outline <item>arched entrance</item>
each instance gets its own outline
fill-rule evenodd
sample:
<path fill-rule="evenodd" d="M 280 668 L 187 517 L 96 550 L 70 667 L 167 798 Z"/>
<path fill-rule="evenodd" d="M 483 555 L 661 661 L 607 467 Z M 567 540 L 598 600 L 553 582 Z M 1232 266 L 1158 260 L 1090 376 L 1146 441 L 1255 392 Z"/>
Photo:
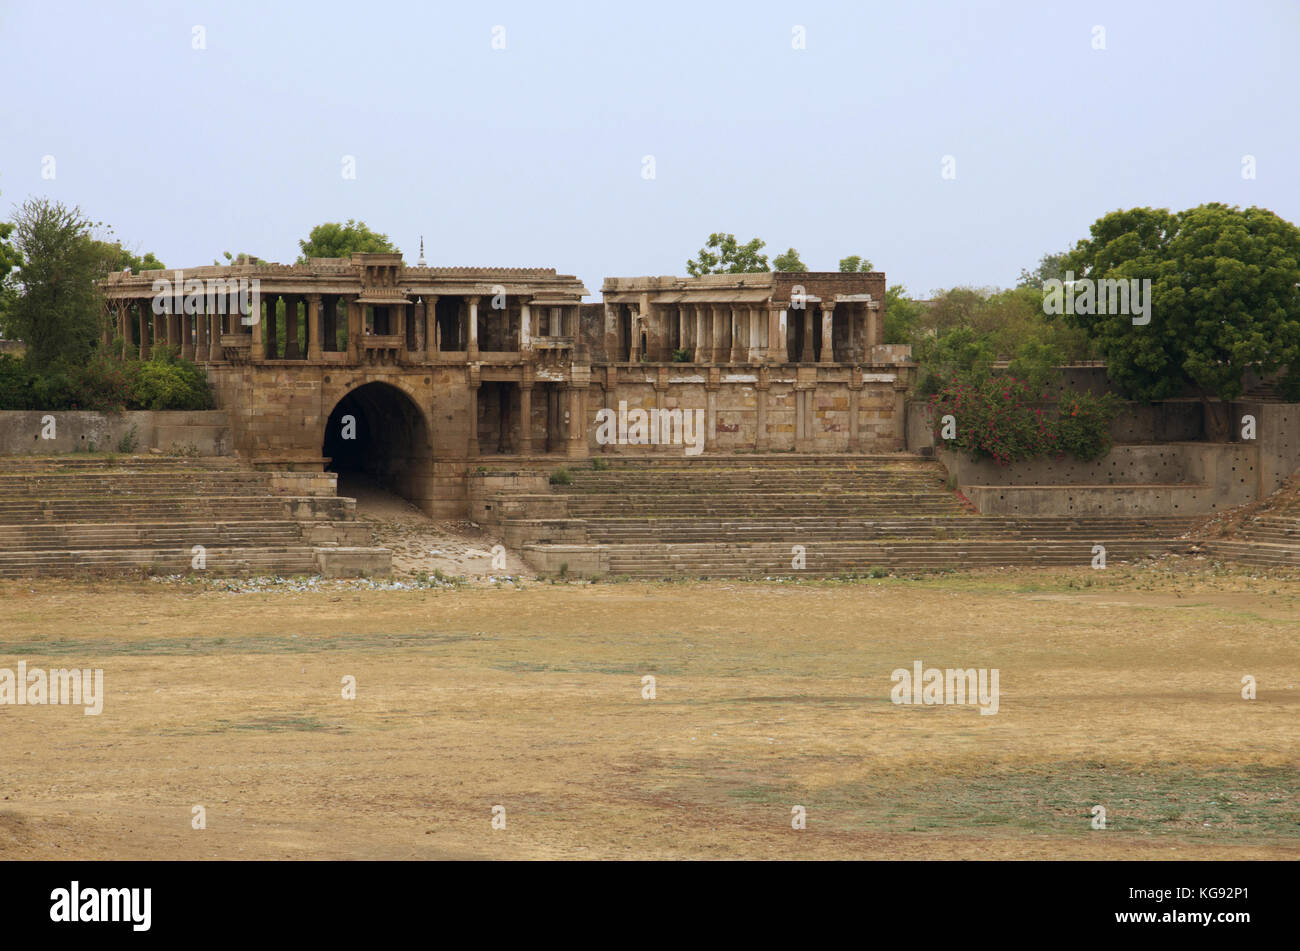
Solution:
<path fill-rule="evenodd" d="M 322 455 L 328 459 L 327 471 L 339 472 L 339 495 L 349 495 L 348 484 L 370 484 L 402 496 L 418 505 L 424 494 L 421 490 L 431 472 L 432 444 L 425 418 L 414 400 L 403 391 L 387 383 L 371 382 L 350 391 L 337 404 L 329 415 L 323 436 Z"/>

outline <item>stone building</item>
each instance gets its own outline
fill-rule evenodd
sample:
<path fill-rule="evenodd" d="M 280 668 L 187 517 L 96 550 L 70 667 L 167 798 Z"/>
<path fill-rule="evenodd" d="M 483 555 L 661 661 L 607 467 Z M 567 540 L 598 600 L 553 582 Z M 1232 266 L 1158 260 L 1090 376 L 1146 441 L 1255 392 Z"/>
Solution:
<path fill-rule="evenodd" d="M 904 447 L 903 399 L 914 369 L 906 347 L 883 345 L 885 279 L 883 273 L 774 273 L 606 279 L 600 304 L 582 303 L 589 292 L 577 278 L 551 269 L 411 267 L 397 254 L 353 254 L 350 259 L 312 259 L 304 265 L 250 264 L 111 275 L 102 285 L 114 310 L 122 351 L 147 357 L 156 346 L 169 346 L 206 367 L 220 406 L 229 413 L 234 449 L 255 466 L 279 469 L 357 471 L 411 500 L 436 517 L 467 515 L 466 473 L 485 456 L 531 468 L 598 452 L 682 452 L 681 445 L 632 445 L 598 439 L 601 409 L 701 411 L 706 451 L 858 452 L 896 450 Z"/>

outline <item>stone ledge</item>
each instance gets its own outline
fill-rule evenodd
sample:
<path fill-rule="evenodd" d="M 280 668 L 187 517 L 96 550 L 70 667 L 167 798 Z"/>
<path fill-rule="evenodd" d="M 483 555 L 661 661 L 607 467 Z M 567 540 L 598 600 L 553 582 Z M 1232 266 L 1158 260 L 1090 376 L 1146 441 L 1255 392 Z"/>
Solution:
<path fill-rule="evenodd" d="M 523 559 L 541 575 L 559 575 L 563 566 L 565 576 L 588 577 L 607 574 L 609 569 L 608 547 L 601 545 L 560 545 L 525 545 L 522 549 Z"/>
<path fill-rule="evenodd" d="M 389 576 L 392 572 L 392 551 L 384 548 L 327 547 L 313 549 L 317 567 L 322 576 L 329 578 L 371 576 Z"/>

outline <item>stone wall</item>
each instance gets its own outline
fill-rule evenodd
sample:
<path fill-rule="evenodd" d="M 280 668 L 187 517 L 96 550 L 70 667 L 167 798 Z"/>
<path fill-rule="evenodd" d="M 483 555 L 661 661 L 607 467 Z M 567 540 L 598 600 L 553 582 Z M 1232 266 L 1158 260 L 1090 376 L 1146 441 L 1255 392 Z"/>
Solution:
<path fill-rule="evenodd" d="M 465 481 L 470 407 L 466 367 L 346 368 L 306 365 L 288 367 L 237 365 L 210 367 L 210 375 L 220 404 L 229 407 L 234 443 L 240 455 L 261 467 L 320 471 L 326 465 L 323 450 L 326 423 L 339 401 L 361 386 L 376 382 L 391 388 L 392 403 L 414 413 L 418 431 L 411 435 L 428 448 L 413 465 L 393 465 L 402 470 L 400 483 L 391 487 L 435 518 L 461 518 L 468 513 Z"/>
<path fill-rule="evenodd" d="M 233 450 L 232 433 L 225 411 L 128 411 L 120 413 L 81 411 L 0 411 L 0 454 L 84 452 L 118 452 L 123 439 L 130 437 L 135 442 L 134 452 L 162 451 L 210 456 L 231 454 Z"/>
<path fill-rule="evenodd" d="M 846 367 L 800 366 L 737 368 L 684 365 L 610 366 L 594 372 L 587 402 L 587 432 L 590 451 L 604 453 L 682 453 L 683 446 L 601 445 L 597 438 L 597 414 L 602 407 L 617 412 L 622 401 L 628 409 L 702 411 L 708 451 L 800 451 L 833 453 L 897 451 L 904 447 L 903 412 L 903 387 L 907 385 L 909 369 L 904 367 L 877 371 Z M 801 405 L 805 426 L 800 426 Z"/>

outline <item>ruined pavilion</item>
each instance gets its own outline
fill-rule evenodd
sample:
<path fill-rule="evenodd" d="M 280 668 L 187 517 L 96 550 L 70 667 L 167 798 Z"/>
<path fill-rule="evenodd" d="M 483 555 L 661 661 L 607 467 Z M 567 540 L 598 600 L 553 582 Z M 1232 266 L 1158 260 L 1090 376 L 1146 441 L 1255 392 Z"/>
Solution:
<path fill-rule="evenodd" d="M 144 358 L 163 345 L 205 367 L 220 407 L 229 413 L 234 451 L 257 467 L 364 472 L 437 517 L 461 517 L 466 513 L 465 474 L 485 457 L 534 466 L 556 456 L 582 460 L 594 453 L 645 452 L 645 448 L 596 444 L 596 412 L 624 401 L 639 408 L 704 410 L 707 452 L 859 453 L 901 450 L 904 444 L 904 398 L 915 371 L 908 347 L 884 344 L 884 273 L 794 272 L 605 279 L 601 303 L 584 303 L 589 293 L 578 278 L 545 268 L 408 267 L 399 254 L 358 254 L 291 265 L 257 263 L 109 275 L 101 284 L 111 304 L 122 353 Z M 345 416 L 358 421 L 355 441 L 339 438 Z M 677 446 L 655 446 L 655 453 L 681 452 Z"/>

